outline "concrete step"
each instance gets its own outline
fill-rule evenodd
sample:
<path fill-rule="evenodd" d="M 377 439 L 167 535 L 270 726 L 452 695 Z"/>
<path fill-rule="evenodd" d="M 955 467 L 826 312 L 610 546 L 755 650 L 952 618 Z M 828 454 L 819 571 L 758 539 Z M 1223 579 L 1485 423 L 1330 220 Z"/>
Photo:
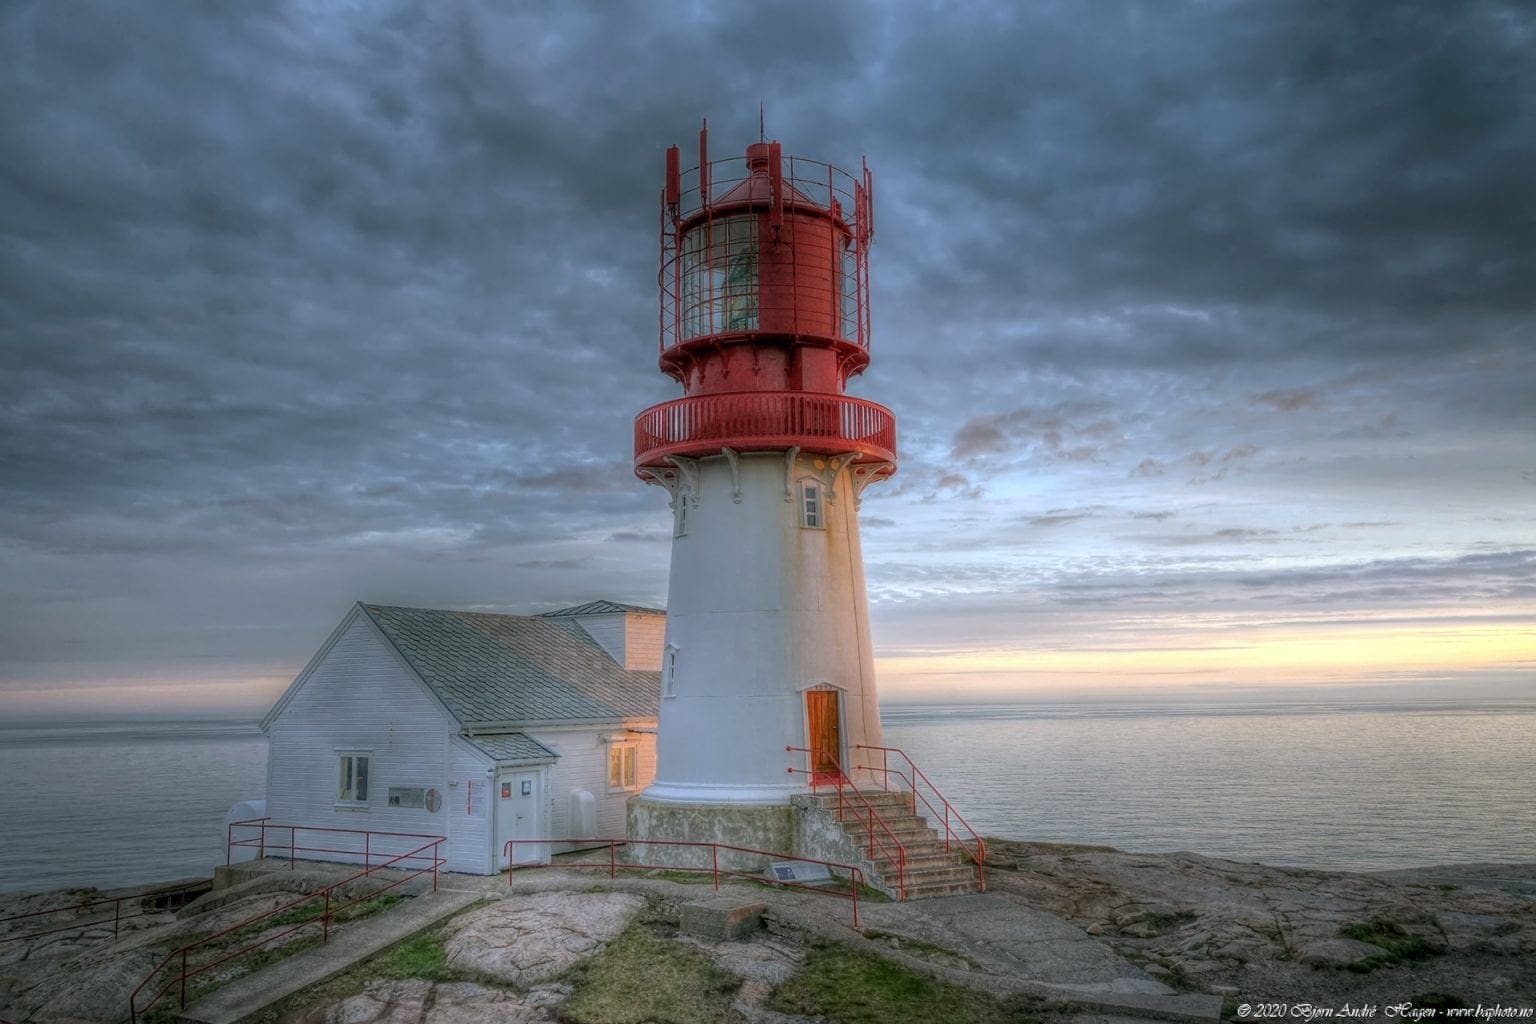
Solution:
<path fill-rule="evenodd" d="M 938 834 L 921 819 L 916 820 L 876 822 L 873 831 L 877 837 L 887 837 L 893 835 L 904 845 L 908 845 L 909 838 L 912 842 L 925 841 L 941 844 Z M 867 836 L 870 830 L 868 820 L 849 819 L 840 821 L 845 833 L 851 836 Z"/>
<path fill-rule="evenodd" d="M 962 865 L 953 854 L 946 854 L 941 850 L 931 853 L 915 853 L 909 850 L 905 862 L 905 867 L 908 872 L 920 869 L 963 866 L 968 870 L 975 871 L 968 865 Z M 870 861 L 877 869 L 887 873 L 895 870 L 896 862 L 893 858 L 878 855 Z"/>
<path fill-rule="evenodd" d="M 972 894 L 978 891 L 975 881 L 974 876 L 967 882 L 929 883 L 908 886 L 906 896 L 908 901 Z"/>

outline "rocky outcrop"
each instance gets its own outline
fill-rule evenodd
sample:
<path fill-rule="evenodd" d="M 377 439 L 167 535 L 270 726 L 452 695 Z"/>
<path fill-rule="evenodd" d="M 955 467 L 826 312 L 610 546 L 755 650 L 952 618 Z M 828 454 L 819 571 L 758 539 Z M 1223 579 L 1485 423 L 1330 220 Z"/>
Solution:
<path fill-rule="evenodd" d="M 646 905 L 644 897 L 623 892 L 553 892 L 500 901 L 458 917 L 446 927 L 444 944 L 448 966 L 525 987 L 557 977 L 616 938 Z"/>
<path fill-rule="evenodd" d="M 1321 1004 L 1335 997 L 1406 999 L 1416 991 L 1465 993 L 1461 998 L 1518 1000 L 1536 991 L 1536 902 L 1524 885 L 1536 892 L 1536 867 L 1511 865 L 1456 876 L 1453 867 L 1380 876 L 1274 867 L 1181 853 L 1162 855 L 1131 854 L 1106 848 L 989 841 L 989 890 L 1077 924 L 1152 975 L 1187 988 L 1293 1003 L 1306 997 Z"/>

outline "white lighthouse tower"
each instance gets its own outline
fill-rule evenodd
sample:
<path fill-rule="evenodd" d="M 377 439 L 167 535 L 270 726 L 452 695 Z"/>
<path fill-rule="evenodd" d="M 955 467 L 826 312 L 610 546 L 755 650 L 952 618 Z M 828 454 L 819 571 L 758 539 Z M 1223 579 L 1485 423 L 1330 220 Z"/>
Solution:
<path fill-rule="evenodd" d="M 882 744 L 858 523 L 858 505 L 865 486 L 896 471 L 895 419 L 888 408 L 844 394 L 846 382 L 869 364 L 868 251 L 872 233 L 871 176 L 782 155 L 777 141 L 749 145 L 744 160 L 709 161 L 706 130 L 700 133 L 699 166 L 684 172 L 677 147 L 669 149 L 661 215 L 660 369 L 682 385 L 683 397 L 646 409 L 635 421 L 635 473 L 670 493 L 674 527 L 655 783 L 629 803 L 629 834 L 636 839 L 718 842 L 786 852 L 795 848 L 792 796 L 845 775 L 860 778 L 858 746 Z"/>

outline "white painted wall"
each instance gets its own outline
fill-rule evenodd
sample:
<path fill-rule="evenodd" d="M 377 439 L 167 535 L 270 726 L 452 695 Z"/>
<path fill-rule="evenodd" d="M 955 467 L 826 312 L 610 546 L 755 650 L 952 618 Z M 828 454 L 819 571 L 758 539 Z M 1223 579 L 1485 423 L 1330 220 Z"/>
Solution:
<path fill-rule="evenodd" d="M 552 838 L 617 838 L 626 836 L 626 800 L 653 782 L 656 765 L 656 735 L 627 733 L 621 728 L 585 728 L 528 729 L 527 734 L 560 756 L 550 772 L 550 824 L 548 835 Z M 637 789 L 610 791 L 608 787 L 608 744 L 605 738 L 624 736 L 637 747 Z M 572 789 L 583 789 L 592 793 L 596 803 L 597 831 L 595 836 L 574 835 L 571 830 L 569 796 Z"/>
<path fill-rule="evenodd" d="M 344 829 L 448 835 L 450 824 L 450 739 L 458 726 L 413 676 L 365 616 L 358 613 L 310 671 L 307 678 L 268 725 L 269 747 L 268 815 L 276 822 Z M 367 752 L 370 756 L 369 797 L 366 807 L 337 806 L 339 749 Z M 436 812 L 387 806 L 390 785 L 437 788 L 445 804 Z M 300 833 L 299 846 L 342 846 L 334 835 Z M 411 840 L 374 840 L 371 846 L 399 854 L 421 843 Z M 478 870 L 479 863 L 451 863 L 449 870 Z M 269 831 L 269 841 L 287 843 L 286 832 Z M 344 859 L 330 854 L 322 859 Z"/>
<path fill-rule="evenodd" d="M 493 874 L 497 866 L 492 838 L 495 801 L 491 788 L 494 783 L 494 763 L 464 740 L 451 740 L 452 761 L 448 811 L 449 833 L 448 856 L 453 870 L 476 874 Z"/>
<path fill-rule="evenodd" d="M 624 665 L 629 670 L 661 671 L 666 623 L 666 615 L 638 613 L 631 612 L 625 615 L 626 640 Z"/>
<path fill-rule="evenodd" d="M 609 655 L 617 663 L 630 670 L 658 671 L 661 667 L 666 618 L 664 614 L 627 612 L 619 613 L 579 616 L 576 621 Z"/>
<path fill-rule="evenodd" d="M 644 795 L 651 800 L 708 803 L 782 803 L 806 788 L 805 775 L 789 776 L 787 767 L 805 767 L 804 754 L 786 754 L 785 746 L 806 746 L 803 689 L 825 682 L 843 689 L 844 765 L 852 765 L 855 743 L 880 744 L 881 738 L 862 558 L 853 489 L 846 469 L 834 478 L 834 497 L 825 493 L 825 529 L 801 528 L 798 487 L 786 498 L 786 456 L 782 453 L 740 456 L 740 502 L 734 500 L 732 472 L 724 456 L 699 461 L 697 505 L 688 509 L 687 532 L 673 541 L 665 643 L 677 647 L 675 696 L 661 698 L 657 779 Z M 799 457 L 792 478 L 811 475 L 828 464 L 814 456 Z M 676 500 L 693 502 L 685 490 Z"/>

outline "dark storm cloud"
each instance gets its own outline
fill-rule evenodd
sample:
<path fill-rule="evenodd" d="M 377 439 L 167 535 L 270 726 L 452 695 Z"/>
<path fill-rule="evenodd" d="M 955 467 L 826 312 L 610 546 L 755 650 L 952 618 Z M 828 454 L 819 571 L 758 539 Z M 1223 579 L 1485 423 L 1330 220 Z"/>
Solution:
<path fill-rule="evenodd" d="M 791 151 L 850 165 L 870 153 L 881 216 L 874 258 L 876 370 L 856 386 L 901 411 L 905 462 L 871 527 L 985 498 L 1025 470 L 1046 482 L 1100 472 L 1128 490 L 1104 501 L 1170 518 L 1189 482 L 1225 486 L 1309 455 L 1281 434 L 1305 426 L 1307 445 L 1517 436 L 1531 427 L 1528 284 L 1533 274 L 1533 17 L 1521 5 L 1113 5 L 1087 10 L 1030 5 L 602 5 L 16 4 L 0 9 L 0 543 L 5 650 L 81 654 L 197 646 L 233 618 L 287 664 L 350 598 L 522 608 L 601 595 L 655 603 L 665 567 L 666 503 L 628 473 L 631 414 L 676 392 L 655 370 L 655 205 L 665 144 L 692 145 L 699 115 L 711 115 L 717 157 L 755 138 L 758 101 Z M 1031 501 L 1036 536 L 1074 535 L 1081 497 L 1057 493 Z M 1007 544 L 1023 513 L 1007 508 L 950 528 Z M 1192 522 L 1191 535 L 1243 544 L 1275 523 Z M 1316 487 L 1345 487 L 1371 473 L 1314 458 Z M 915 593 L 944 574 L 926 565 L 886 589 Z M 885 529 L 884 543 L 922 547 L 902 529 Z M 1391 463 L 1373 472 L 1391 484 L 1412 471 Z"/>

